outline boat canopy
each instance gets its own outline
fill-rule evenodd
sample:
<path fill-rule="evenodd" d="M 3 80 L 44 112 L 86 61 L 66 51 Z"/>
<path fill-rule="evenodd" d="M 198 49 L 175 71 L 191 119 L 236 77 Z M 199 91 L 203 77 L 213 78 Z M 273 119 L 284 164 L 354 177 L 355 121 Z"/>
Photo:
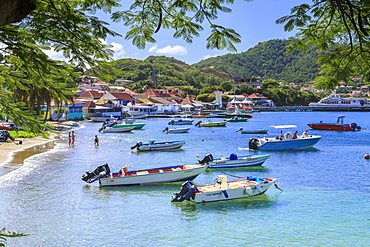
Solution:
<path fill-rule="evenodd" d="M 271 125 L 273 126 L 269 126 L 271 127 L 279 129 L 286 129 L 295 128 L 298 126 L 294 125 Z"/>

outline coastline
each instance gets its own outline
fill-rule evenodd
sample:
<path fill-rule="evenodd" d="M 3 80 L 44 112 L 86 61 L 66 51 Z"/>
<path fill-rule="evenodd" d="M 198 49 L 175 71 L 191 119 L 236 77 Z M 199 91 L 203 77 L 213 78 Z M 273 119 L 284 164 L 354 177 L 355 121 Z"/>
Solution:
<path fill-rule="evenodd" d="M 5 166 L 13 160 L 15 156 L 22 156 L 22 151 L 24 151 L 29 148 L 36 146 L 42 145 L 48 143 L 54 142 L 58 134 L 52 133 L 51 132 L 49 138 L 44 138 L 40 136 L 35 137 L 31 138 L 17 138 L 17 139 L 13 141 L 9 140 L 6 142 L 0 142 L 0 149 L 1 153 L 0 158 L 0 167 L 4 167 Z M 23 160 L 31 156 L 28 156 L 23 158 Z M 22 141 L 22 144 L 19 144 L 19 141 Z"/>

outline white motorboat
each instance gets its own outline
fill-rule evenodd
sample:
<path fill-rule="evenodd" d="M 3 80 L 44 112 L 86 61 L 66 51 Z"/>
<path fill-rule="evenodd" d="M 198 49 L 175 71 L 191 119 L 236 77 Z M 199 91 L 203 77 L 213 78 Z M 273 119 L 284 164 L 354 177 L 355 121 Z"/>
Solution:
<path fill-rule="evenodd" d="M 156 142 L 155 140 L 149 141 L 151 142 L 145 143 L 139 142 L 130 148 L 133 149 L 137 148 L 137 151 L 149 151 L 164 150 L 181 148 L 185 143 L 185 141 L 176 141 L 160 142 Z"/>
<path fill-rule="evenodd" d="M 304 134 L 299 136 L 295 136 L 290 129 L 297 127 L 294 125 L 277 125 L 275 126 L 269 126 L 278 129 L 285 129 L 287 133 L 283 134 L 283 130 L 281 130 L 280 136 L 272 137 L 254 138 L 250 138 L 249 143 L 249 149 L 258 150 L 276 150 L 297 149 L 301 149 L 311 147 L 315 145 L 322 137 L 318 135 L 312 135 Z"/>
<path fill-rule="evenodd" d="M 227 177 L 223 175 L 219 175 L 216 180 L 215 184 L 204 185 L 200 186 L 196 186 L 190 181 L 183 183 L 179 193 L 175 193 L 172 198 L 172 202 L 182 202 L 186 200 L 191 202 L 200 203 L 223 201 L 235 199 L 246 198 L 263 194 L 271 187 L 271 185 L 275 184 L 276 178 L 262 178 L 254 177 L 250 176 L 245 179 L 236 181 L 232 181 L 228 182 Z"/>
<path fill-rule="evenodd" d="M 189 128 L 170 128 L 166 127 L 163 131 L 163 132 L 170 133 L 185 133 L 189 131 L 191 129 Z"/>
<path fill-rule="evenodd" d="M 172 120 L 167 124 L 172 125 L 192 125 L 192 124 L 194 120 L 189 119 L 185 119 L 181 118 L 182 119 L 174 119 Z"/>
<path fill-rule="evenodd" d="M 108 128 L 104 128 L 100 130 L 100 132 L 105 133 L 119 133 L 130 132 L 135 128 L 131 127 L 123 128 L 118 128 L 106 127 Z"/>
<path fill-rule="evenodd" d="M 209 162 L 209 168 L 237 168 L 255 166 L 260 166 L 272 155 L 270 154 L 265 154 L 257 155 L 259 154 L 254 155 L 238 156 L 235 154 L 231 154 L 230 157 L 226 158 L 223 157 L 215 159 Z"/>
<path fill-rule="evenodd" d="M 182 165 L 169 166 L 146 169 L 129 171 L 125 165 L 120 171 L 115 173 L 111 173 L 110 168 L 107 163 L 97 167 L 93 172 L 87 172 L 82 176 L 82 180 L 88 183 L 92 183 L 95 181 L 99 180 L 100 186 L 118 186 L 139 185 L 159 183 L 164 183 L 191 180 L 195 179 L 201 172 L 205 171 L 208 166 L 207 160 L 208 159 L 204 158 L 204 163 L 200 164 Z"/>

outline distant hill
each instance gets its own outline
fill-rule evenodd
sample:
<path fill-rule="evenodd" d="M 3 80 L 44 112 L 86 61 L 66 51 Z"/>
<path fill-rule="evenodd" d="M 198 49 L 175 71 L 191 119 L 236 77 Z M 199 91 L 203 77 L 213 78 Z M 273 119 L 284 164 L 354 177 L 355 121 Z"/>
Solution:
<path fill-rule="evenodd" d="M 114 83 L 115 80 L 119 79 L 130 80 L 134 82 L 139 86 L 145 85 L 151 82 L 151 78 L 152 72 L 156 71 L 157 73 L 158 86 L 192 86 L 199 89 L 213 85 L 219 85 L 225 81 L 231 81 L 230 75 L 210 68 L 197 69 L 185 63 L 174 58 L 162 56 L 150 56 L 144 60 L 126 59 L 122 59 L 108 63 L 110 76 L 107 82 Z"/>
<path fill-rule="evenodd" d="M 263 79 L 274 79 L 280 81 L 299 83 L 305 83 L 310 81 L 317 77 L 319 72 L 318 67 L 316 64 L 317 57 L 321 52 L 314 48 L 304 51 L 297 50 L 290 54 L 286 52 L 286 46 L 292 41 L 286 40 L 276 39 L 271 41 L 262 42 L 246 51 L 238 54 L 228 54 L 221 56 L 209 58 L 192 65 L 194 68 L 201 69 L 211 68 L 215 70 L 229 74 L 241 74 L 246 77 L 251 77 L 255 76 Z"/>

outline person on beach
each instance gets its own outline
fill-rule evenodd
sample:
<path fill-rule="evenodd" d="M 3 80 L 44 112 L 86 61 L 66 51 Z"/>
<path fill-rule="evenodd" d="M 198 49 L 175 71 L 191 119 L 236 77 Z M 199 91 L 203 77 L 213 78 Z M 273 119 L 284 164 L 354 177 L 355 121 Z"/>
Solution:
<path fill-rule="evenodd" d="M 71 136 L 71 145 L 74 145 L 75 140 L 75 136 L 74 131 L 72 131 Z"/>
<path fill-rule="evenodd" d="M 72 143 L 72 136 L 70 131 L 68 134 L 68 141 L 70 147 Z"/>
<path fill-rule="evenodd" d="M 95 135 L 94 140 L 94 144 L 95 146 L 99 146 L 99 140 L 97 135 Z"/>

